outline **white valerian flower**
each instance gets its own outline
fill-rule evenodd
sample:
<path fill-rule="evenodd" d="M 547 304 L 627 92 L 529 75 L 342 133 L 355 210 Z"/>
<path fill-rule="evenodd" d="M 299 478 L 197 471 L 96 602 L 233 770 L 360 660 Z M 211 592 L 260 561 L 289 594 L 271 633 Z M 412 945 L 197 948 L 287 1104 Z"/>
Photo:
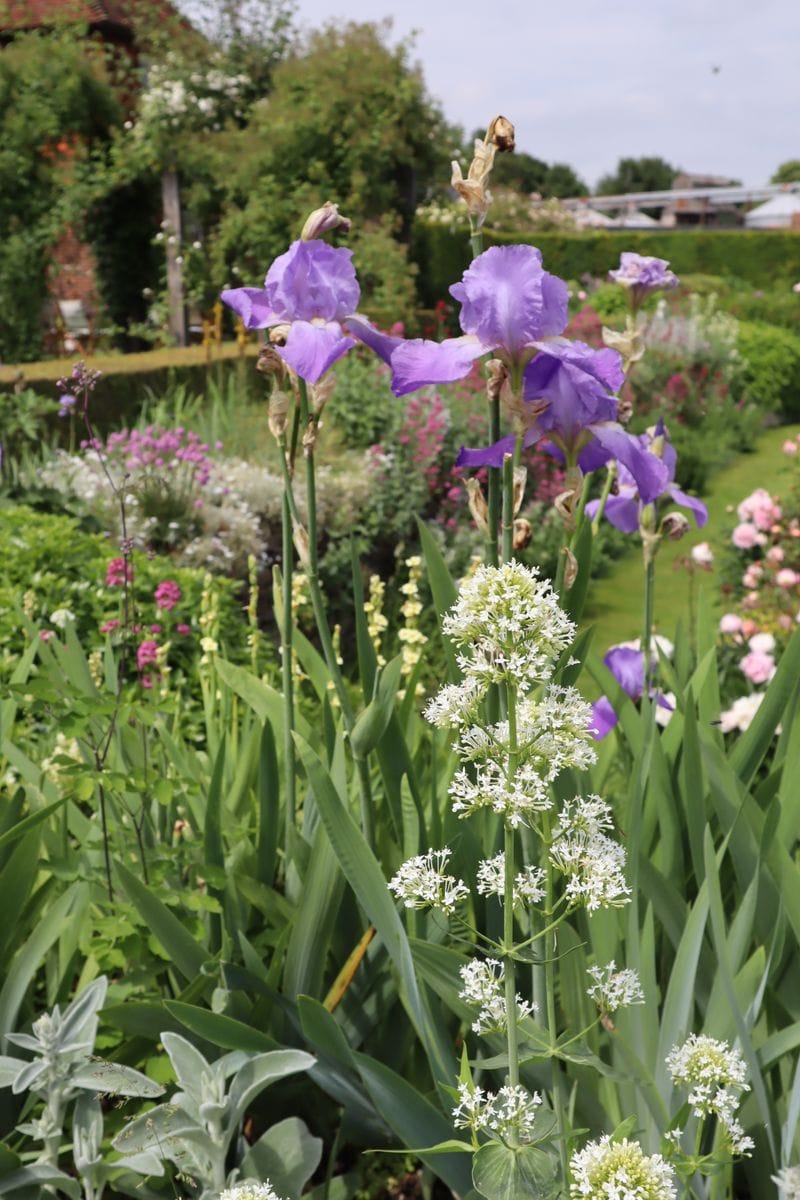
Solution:
<path fill-rule="evenodd" d="M 776 1175 L 771 1176 L 772 1181 L 778 1185 L 780 1200 L 800 1200 L 800 1165 L 783 1166 Z"/>
<path fill-rule="evenodd" d="M 752 1139 L 746 1136 L 734 1114 L 744 1092 L 749 1090 L 746 1065 L 740 1053 L 726 1042 L 703 1035 L 691 1034 L 682 1045 L 673 1047 L 665 1060 L 674 1085 L 689 1088 L 688 1101 L 695 1116 L 715 1115 L 727 1131 L 732 1150 L 736 1153 L 744 1153 L 753 1148 Z"/>
<path fill-rule="evenodd" d="M 507 1025 L 507 1012 L 504 988 L 505 973 L 503 964 L 499 960 L 488 958 L 484 960 L 473 960 L 461 967 L 460 971 L 463 987 L 459 994 L 460 998 L 479 1007 L 479 1014 L 471 1027 L 475 1033 L 504 1032 Z M 517 1020 L 536 1012 L 536 1006 L 516 995 Z"/>
<path fill-rule="evenodd" d="M 540 868 L 526 865 L 523 870 L 515 875 L 513 890 L 513 905 L 536 904 L 545 897 L 545 872 Z M 501 852 L 491 859 L 483 860 L 479 863 L 477 874 L 477 892 L 482 895 L 496 895 L 503 901 L 505 886 L 505 853 Z"/>
<path fill-rule="evenodd" d="M 714 554 L 709 542 L 702 542 L 693 546 L 690 552 L 692 560 L 698 565 L 705 567 L 710 566 L 714 560 Z"/>
<path fill-rule="evenodd" d="M 510 780 L 505 765 L 492 761 L 476 765 L 471 774 L 462 768 L 455 773 L 450 788 L 453 812 L 460 816 L 466 816 L 486 806 L 503 817 L 510 828 L 518 828 L 532 812 L 549 810 L 554 805 L 546 782 L 529 763 L 521 765 Z"/>
<path fill-rule="evenodd" d="M 68 623 L 75 621 L 75 614 L 70 610 L 66 608 L 60 608 L 53 611 L 50 615 L 50 622 L 59 628 L 64 629 Z"/>
<path fill-rule="evenodd" d="M 523 1086 L 505 1086 L 496 1093 L 488 1092 L 473 1084 L 460 1083 L 458 1088 L 459 1102 L 452 1112 L 454 1128 L 470 1129 L 474 1136 L 479 1132 L 490 1132 L 507 1141 L 513 1137 L 522 1144 L 531 1139 L 537 1111 L 543 1101 L 538 1093 L 529 1093 Z"/>
<path fill-rule="evenodd" d="M 644 997 L 637 972 L 632 969 L 617 970 L 615 961 L 611 960 L 606 966 L 597 965 L 590 967 L 588 973 L 594 982 L 587 990 L 587 995 L 594 1000 L 600 1010 L 605 1013 L 612 1013 L 623 1007 L 644 1002 Z"/>
<path fill-rule="evenodd" d="M 764 693 L 755 692 L 751 694 L 737 698 L 733 703 L 730 709 L 726 710 L 720 714 L 719 727 L 724 734 L 736 730 L 743 732 L 747 730 L 752 722 L 764 697 Z"/>
<path fill-rule="evenodd" d="M 563 805 L 550 849 L 550 860 L 567 876 L 566 895 L 571 904 L 583 903 L 591 912 L 599 907 L 619 906 L 628 902 L 630 890 L 625 881 L 623 871 L 626 856 L 623 847 L 607 836 L 606 831 L 612 827 L 610 807 L 599 796 L 591 795 L 587 798 L 579 797 Z"/>
<path fill-rule="evenodd" d="M 570 1162 L 572 1178 L 569 1194 L 573 1200 L 635 1200 L 674 1200 L 676 1193 L 673 1174 L 667 1162 L 658 1154 L 646 1156 L 638 1144 L 627 1140 L 612 1141 L 608 1134 L 597 1141 L 591 1142 L 572 1155 Z"/>
<path fill-rule="evenodd" d="M 236 1183 L 233 1187 L 221 1190 L 219 1200 L 281 1200 L 269 1181 L 262 1182 L 253 1180 L 249 1180 Z"/>
<path fill-rule="evenodd" d="M 449 914 L 454 911 L 458 902 L 469 896 L 469 890 L 463 882 L 444 872 L 452 850 L 446 848 L 438 851 L 431 850 L 425 855 L 418 855 L 403 863 L 388 886 L 403 902 L 407 908 L 433 907 Z"/>

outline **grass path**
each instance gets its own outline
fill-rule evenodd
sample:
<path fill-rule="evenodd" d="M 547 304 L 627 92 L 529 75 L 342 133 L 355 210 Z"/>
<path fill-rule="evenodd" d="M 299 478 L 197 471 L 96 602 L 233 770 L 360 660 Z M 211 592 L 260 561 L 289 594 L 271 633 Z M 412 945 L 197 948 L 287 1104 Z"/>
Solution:
<path fill-rule="evenodd" d="M 742 454 L 716 477 L 705 500 L 709 511 L 708 525 L 702 530 L 693 529 L 681 542 L 663 542 L 656 562 L 655 621 L 657 631 L 671 638 L 679 616 L 688 621 L 688 572 L 672 564 L 688 555 L 692 546 L 702 541 L 708 541 L 716 553 L 723 549 L 727 531 L 734 519 L 726 508 L 736 505 L 757 486 L 779 495 L 787 489 L 793 468 L 780 449 L 784 441 L 800 432 L 800 426 L 783 426 L 762 432 L 752 453 Z M 636 548 L 614 563 L 609 574 L 591 585 L 584 621 L 595 625 L 593 650 L 602 655 L 609 646 L 641 635 L 643 575 L 640 546 L 637 542 Z M 714 573 L 698 572 L 698 581 L 714 604 L 718 603 L 719 594 Z"/>

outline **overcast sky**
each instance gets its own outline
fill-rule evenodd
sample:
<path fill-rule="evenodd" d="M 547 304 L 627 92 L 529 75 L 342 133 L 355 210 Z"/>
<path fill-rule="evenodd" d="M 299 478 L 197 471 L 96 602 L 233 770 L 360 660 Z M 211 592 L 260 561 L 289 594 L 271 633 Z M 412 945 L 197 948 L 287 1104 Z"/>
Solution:
<path fill-rule="evenodd" d="M 441 102 L 448 117 L 470 131 L 500 111 L 516 124 L 518 147 L 547 161 L 568 161 L 591 186 L 623 156 L 659 155 L 685 170 L 735 177 L 752 186 L 766 183 L 779 162 L 800 156 L 800 0 L 546 0 L 299 0 L 298 14 L 301 25 L 313 28 L 333 19 L 368 20 L 393 17 L 395 38 L 417 31 L 416 52 L 431 94 Z"/>

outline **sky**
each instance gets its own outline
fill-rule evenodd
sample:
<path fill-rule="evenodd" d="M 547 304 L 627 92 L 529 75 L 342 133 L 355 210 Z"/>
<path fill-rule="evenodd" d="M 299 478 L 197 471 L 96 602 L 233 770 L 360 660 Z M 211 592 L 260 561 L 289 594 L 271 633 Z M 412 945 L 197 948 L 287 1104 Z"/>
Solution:
<path fill-rule="evenodd" d="M 547 161 L 568 162 L 591 187 L 624 156 L 659 155 L 680 169 L 735 178 L 750 186 L 765 185 L 779 163 L 800 156 L 800 0 L 547 0 L 360 0 L 298 0 L 298 21 L 308 29 L 332 21 L 393 19 L 393 41 L 416 31 L 415 59 L 420 61 L 430 94 L 440 102 L 447 117 L 470 132 L 500 112 L 515 123 L 518 148 Z"/>

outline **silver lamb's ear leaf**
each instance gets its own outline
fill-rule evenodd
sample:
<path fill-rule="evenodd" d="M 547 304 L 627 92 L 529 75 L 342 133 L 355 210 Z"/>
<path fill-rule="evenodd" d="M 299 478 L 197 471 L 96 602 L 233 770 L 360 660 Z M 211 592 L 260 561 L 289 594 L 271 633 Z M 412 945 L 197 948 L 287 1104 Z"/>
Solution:
<path fill-rule="evenodd" d="M 179 1085 L 198 1103 L 202 1100 L 202 1079 L 209 1076 L 211 1071 L 210 1065 L 201 1053 L 183 1035 L 173 1032 L 162 1032 L 161 1038 L 176 1074 Z"/>
<path fill-rule="evenodd" d="M 94 1092 L 115 1095 L 154 1098 L 164 1094 L 165 1089 L 140 1072 L 128 1066 L 102 1061 L 92 1061 L 79 1066 L 70 1073 L 70 1083 L 74 1086 L 86 1089 Z"/>
<path fill-rule="evenodd" d="M 64 1193 L 72 1200 L 81 1200 L 81 1188 L 78 1180 L 47 1164 L 30 1164 L 0 1177 L 0 1196 L 23 1189 L 33 1189 L 38 1192 L 45 1186 L 51 1186 Z"/>
<path fill-rule="evenodd" d="M 109 1171 L 121 1168 L 127 1169 L 144 1176 L 163 1177 L 164 1173 L 163 1161 L 154 1154 L 146 1152 L 121 1157 L 113 1162 L 106 1164 Z"/>
<path fill-rule="evenodd" d="M 73 1137 L 73 1156 L 78 1175 L 82 1174 L 98 1162 L 103 1135 L 103 1114 L 97 1094 L 81 1093 L 75 1103 L 72 1129 Z"/>
<path fill-rule="evenodd" d="M 32 1062 L 24 1065 L 15 1078 L 12 1085 L 12 1090 L 15 1094 L 19 1094 L 32 1088 L 35 1083 L 46 1073 L 48 1064 L 41 1059 L 37 1059 Z"/>
<path fill-rule="evenodd" d="M 208 1141 L 208 1134 L 181 1109 L 167 1102 L 144 1113 L 125 1126 L 112 1142 L 113 1148 L 126 1156 L 155 1152 L 160 1158 L 172 1160 L 175 1147 L 181 1138 L 194 1139 L 201 1137 Z"/>
<path fill-rule="evenodd" d="M 277 1194 L 290 1200 L 299 1200 L 305 1185 L 314 1173 L 321 1159 L 323 1145 L 322 1140 L 312 1135 L 303 1121 L 296 1117 L 290 1117 L 270 1127 L 248 1151 L 242 1163 L 243 1176 L 261 1179 L 269 1179 Z"/>
<path fill-rule="evenodd" d="M 225 1123 L 225 1132 L 229 1140 L 233 1136 L 245 1114 L 248 1105 L 252 1099 L 271 1083 L 294 1073 L 308 1070 L 316 1064 L 316 1058 L 302 1051 L 291 1049 L 284 1049 L 254 1056 L 237 1073 L 231 1085 L 227 1106 L 228 1112 Z"/>
<path fill-rule="evenodd" d="M 64 1012 L 61 1022 L 61 1040 L 88 1041 L 93 1045 L 96 1037 L 98 1014 L 105 1001 L 108 985 L 106 976 L 101 976 L 88 985 L 71 1003 Z"/>
<path fill-rule="evenodd" d="M 22 1069 L 30 1064 L 25 1060 L 17 1059 L 11 1056 L 0 1056 L 0 1088 L 12 1086 L 17 1077 Z"/>

